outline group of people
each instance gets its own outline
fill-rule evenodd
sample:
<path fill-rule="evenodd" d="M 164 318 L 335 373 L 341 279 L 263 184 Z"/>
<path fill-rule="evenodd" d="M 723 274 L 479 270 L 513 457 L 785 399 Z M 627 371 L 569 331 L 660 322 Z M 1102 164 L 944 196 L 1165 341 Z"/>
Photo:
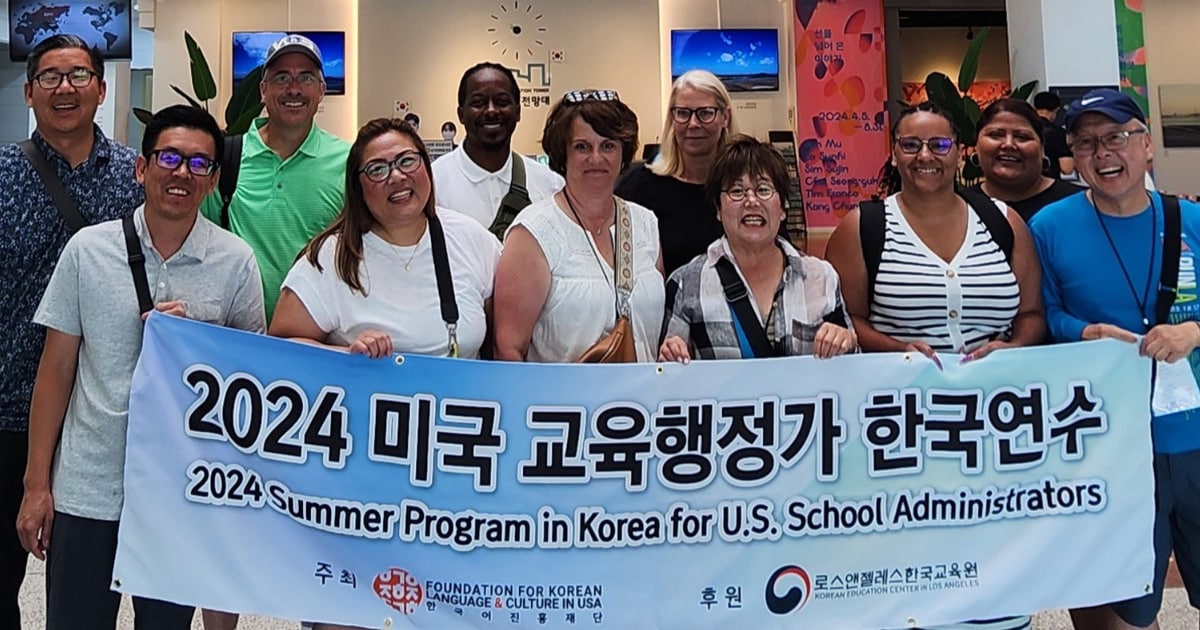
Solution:
<path fill-rule="evenodd" d="M 976 360 L 1002 348 L 1110 337 L 1139 343 L 1142 354 L 1167 363 L 1186 358 L 1200 345 L 1200 325 L 1162 306 L 1159 278 L 1172 203 L 1141 185 L 1152 151 L 1143 112 L 1119 91 L 1094 91 L 1066 116 L 1074 167 L 1092 188 L 1086 192 L 1043 174 L 1046 136 L 1038 112 L 1024 101 L 1004 99 L 990 105 L 979 120 L 977 146 L 985 181 L 971 190 L 956 190 L 960 144 L 949 116 L 930 103 L 905 110 L 893 119 L 891 156 L 903 184 L 900 192 L 850 213 L 831 236 L 825 261 L 798 251 L 782 234 L 790 179 L 783 159 L 770 145 L 736 132 L 729 92 L 706 71 L 685 72 L 672 86 L 657 159 L 631 167 L 638 145 L 638 118 L 613 90 L 568 91 L 550 110 L 541 137 L 550 168 L 512 151 L 511 136 L 521 117 L 519 87 L 510 69 L 484 62 L 463 73 L 456 99 L 465 141 L 435 163 L 412 124 L 396 119 L 372 119 L 349 145 L 313 123 L 324 90 L 321 51 L 308 39 L 289 34 L 270 48 L 260 89 L 268 116 L 255 122 L 234 153 L 209 114 L 183 105 L 164 108 L 148 124 L 139 153 L 110 140 L 91 122 L 105 89 L 99 55 L 76 36 L 56 35 L 39 44 L 29 57 L 25 93 L 38 125 L 31 142 L 58 178 L 52 182 L 15 146 L 0 148 L 0 221 L 9 222 L 2 304 L 14 329 L 5 339 L 0 398 L 0 520 L 17 525 L 4 529 L 0 627 L 20 627 L 16 598 L 28 551 L 47 562 L 48 628 L 114 628 L 119 596 L 108 589 L 119 525 L 128 394 L 147 309 L 381 358 L 397 352 L 513 361 L 578 362 L 623 322 L 628 325 L 633 360 L 651 362 L 899 351 Z M 1200 595 L 1193 531 L 1184 525 L 1200 517 L 1186 491 L 1200 441 L 1187 412 L 1153 418 L 1159 516 L 1154 537 L 1159 570 L 1153 594 L 1078 615 L 1111 628 L 1152 626 L 1159 607 L 1167 556 L 1175 549 L 1188 586 Z M 176 604 L 133 598 L 139 628 L 188 628 L 195 611 Z M 1200 231 L 1200 206 L 1179 202 L 1185 250 Z M 52 190 L 64 187 L 88 226 L 75 233 Z M 234 613 L 203 611 L 208 630 L 237 627 Z M 222 168 L 238 170 L 235 191 L 225 199 L 216 189 Z M 1026 617 L 969 623 L 990 628 L 1028 628 Z M 139 270 L 150 296 L 138 300 Z"/>

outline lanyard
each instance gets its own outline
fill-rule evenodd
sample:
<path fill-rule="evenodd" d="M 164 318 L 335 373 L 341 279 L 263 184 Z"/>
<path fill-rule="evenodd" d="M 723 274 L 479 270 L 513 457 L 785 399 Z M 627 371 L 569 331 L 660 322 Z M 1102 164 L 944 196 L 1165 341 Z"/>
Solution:
<path fill-rule="evenodd" d="M 1140 299 L 1127 268 L 1115 244 L 1100 212 L 1093 202 L 1093 206 L 1096 216 L 1113 254 L 1121 270 L 1129 290 L 1137 306 L 1146 332 L 1150 329 L 1151 323 L 1146 313 L 1146 308 L 1148 304 L 1153 271 L 1158 242 L 1157 233 L 1157 212 L 1152 197 L 1150 203 L 1150 210 L 1152 214 L 1151 249 L 1147 270 L 1147 278 Z"/>

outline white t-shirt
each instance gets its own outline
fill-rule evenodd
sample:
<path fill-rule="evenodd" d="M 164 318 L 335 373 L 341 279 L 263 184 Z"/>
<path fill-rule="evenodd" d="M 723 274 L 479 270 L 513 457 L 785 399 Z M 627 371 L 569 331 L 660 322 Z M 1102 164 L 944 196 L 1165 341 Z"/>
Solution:
<path fill-rule="evenodd" d="M 502 168 L 494 173 L 487 171 L 472 161 L 461 145 L 433 163 L 432 170 L 437 204 L 460 212 L 475 219 L 485 227 L 489 227 L 494 219 L 501 201 L 510 189 L 512 174 L 512 160 L 511 155 Z M 544 165 L 523 156 L 526 174 L 526 186 L 531 201 L 535 203 L 551 196 L 565 185 L 563 179 Z"/>
<path fill-rule="evenodd" d="M 295 263 L 282 284 L 298 296 L 317 325 L 328 334 L 327 343 L 347 346 L 364 330 L 378 330 L 390 334 L 395 352 L 439 356 L 449 356 L 448 335 L 442 316 L 428 228 L 417 245 L 406 247 L 392 245 L 373 233 L 364 234 L 363 261 L 359 271 L 366 295 L 354 292 L 338 277 L 335 261 L 336 237 L 324 241 L 318 256 L 320 272 L 303 257 Z M 447 253 L 459 315 L 457 333 L 461 358 L 476 358 L 486 335 L 484 303 L 492 295 L 494 274 L 501 248 L 500 244 L 492 234 L 462 214 L 439 207 L 437 211 L 445 236 Z"/>
<path fill-rule="evenodd" d="M 613 270 L 606 261 L 602 264 L 594 253 L 591 235 L 570 219 L 552 197 L 531 205 L 521 212 L 513 223 L 528 230 L 538 243 L 551 271 L 550 289 L 533 331 L 527 357 L 529 361 L 552 363 L 573 362 L 588 348 L 611 330 L 616 321 Z M 657 357 L 658 344 L 664 313 L 665 293 L 663 277 L 656 267 L 660 246 L 657 219 L 650 210 L 628 201 L 633 227 L 632 234 L 634 285 L 630 300 L 631 322 L 639 362 L 653 361 Z"/>

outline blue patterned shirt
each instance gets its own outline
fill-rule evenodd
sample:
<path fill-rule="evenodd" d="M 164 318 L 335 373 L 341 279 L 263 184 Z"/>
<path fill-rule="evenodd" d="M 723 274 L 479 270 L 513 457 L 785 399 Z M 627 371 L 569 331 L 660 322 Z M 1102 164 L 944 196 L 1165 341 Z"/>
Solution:
<path fill-rule="evenodd" d="M 7 323 L 7 329 L 0 337 L 0 430 L 23 431 L 27 429 L 32 390 L 45 336 L 44 329 L 31 321 L 57 261 L 70 235 L 69 229 L 52 201 L 35 169 L 16 144 L 0 145 L 0 321 Z M 98 127 L 94 127 L 96 140 L 88 159 L 74 169 L 35 132 L 32 138 L 59 176 L 84 219 L 91 224 L 123 217 L 143 203 L 145 193 L 134 177 L 135 150 L 107 138 Z"/>

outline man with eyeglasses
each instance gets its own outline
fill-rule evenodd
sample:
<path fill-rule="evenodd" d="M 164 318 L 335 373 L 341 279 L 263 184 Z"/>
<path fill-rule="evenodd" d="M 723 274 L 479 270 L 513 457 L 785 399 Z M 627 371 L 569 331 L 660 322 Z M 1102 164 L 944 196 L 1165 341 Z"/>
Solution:
<path fill-rule="evenodd" d="M 47 563 L 47 630 L 115 629 L 121 595 L 110 590 L 123 494 L 124 457 L 131 380 L 142 342 L 145 313 L 140 312 L 126 241 L 132 238 L 144 259 L 143 279 L 155 311 L 259 333 L 265 329 L 261 281 L 252 250 L 240 239 L 199 218 L 199 204 L 215 185 L 224 143 L 219 127 L 206 111 L 178 104 L 156 113 L 146 128 L 134 174 L 146 190 L 146 201 L 129 219 L 109 221 L 80 230 L 65 248 L 33 318 L 45 330 L 46 339 L 33 392 L 25 498 L 16 525 L 23 547 Z M 137 626 L 159 630 L 190 629 L 194 613 L 193 607 L 133 597 Z"/>
<path fill-rule="evenodd" d="M 210 196 L 201 208 L 204 216 L 244 239 L 256 253 L 263 280 L 267 319 L 271 319 L 279 294 L 281 285 L 296 256 L 313 235 L 328 226 L 338 214 L 344 201 L 345 169 L 349 143 L 319 128 L 313 121 L 325 93 L 321 52 L 312 39 L 290 33 L 268 47 L 260 93 L 268 116 L 256 120 L 243 137 L 235 188 L 227 208 L 217 192 Z"/>
<path fill-rule="evenodd" d="M 434 162 L 432 168 L 438 205 L 464 213 L 478 221 L 501 239 L 517 213 L 532 203 L 550 197 L 564 186 L 562 178 L 545 166 L 512 150 L 511 139 L 521 115 L 520 89 L 511 70 L 500 64 L 485 61 L 466 70 L 460 81 L 457 96 L 457 115 L 466 135 L 462 144 Z"/>
<path fill-rule="evenodd" d="M 1200 364 L 1200 304 L 1197 300 L 1193 253 L 1200 247 L 1200 204 L 1179 200 L 1179 236 L 1168 236 L 1171 199 L 1144 187 L 1144 178 L 1154 151 L 1144 113 L 1130 97 L 1116 90 L 1100 89 L 1089 92 L 1070 106 L 1066 124 L 1077 171 L 1090 187 L 1086 194 L 1068 197 L 1042 209 L 1029 224 L 1043 265 L 1043 289 L 1047 326 L 1053 338 L 1059 342 L 1112 338 L 1138 344 L 1139 353 L 1156 361 L 1159 375 L 1170 373 L 1177 379 L 1194 380 L 1195 367 Z M 1154 532 L 1155 574 L 1153 593 L 1099 608 L 1072 611 L 1077 627 L 1148 627 L 1154 624 L 1161 603 L 1168 558 L 1173 550 L 1193 607 L 1200 601 L 1200 501 L 1193 482 L 1200 474 L 1200 410 L 1185 401 L 1160 400 L 1157 394 L 1152 406 L 1151 434 L 1153 439 L 1156 514 Z M 1178 263 L 1178 283 L 1161 278 L 1165 264 Z"/>
<path fill-rule="evenodd" d="M 21 628 L 18 594 L 25 575 L 27 556 L 17 536 L 15 524 L 24 491 L 23 479 L 27 454 L 29 406 L 38 361 L 45 334 L 32 321 L 37 304 L 72 230 L 20 144 L 0 146 L 0 320 L 6 322 L 6 333 L 0 337 L 0 628 Z M 133 175 L 136 151 L 107 138 L 94 121 L 96 111 L 105 97 L 104 66 L 99 52 L 78 36 L 60 33 L 43 40 L 32 49 L 26 64 L 25 100 L 36 120 L 36 128 L 25 145 L 42 157 L 59 181 L 85 223 L 97 223 L 126 215 L 143 202 L 143 192 Z"/>

